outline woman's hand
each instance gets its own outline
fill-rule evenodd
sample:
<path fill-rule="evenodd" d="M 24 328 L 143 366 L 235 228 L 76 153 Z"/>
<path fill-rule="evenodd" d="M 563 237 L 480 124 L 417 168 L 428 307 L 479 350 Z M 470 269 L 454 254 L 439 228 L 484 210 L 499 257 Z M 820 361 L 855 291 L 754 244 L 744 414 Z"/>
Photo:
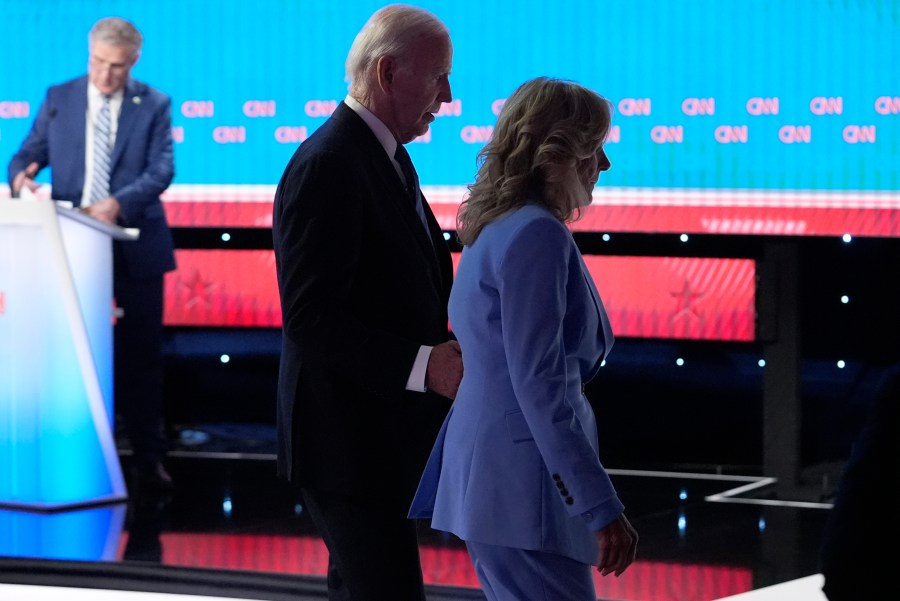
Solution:
<path fill-rule="evenodd" d="M 613 573 L 618 577 L 635 560 L 638 540 L 638 534 L 623 513 L 615 520 L 596 533 L 599 550 L 599 555 L 597 561 L 597 569 L 604 576 Z"/>

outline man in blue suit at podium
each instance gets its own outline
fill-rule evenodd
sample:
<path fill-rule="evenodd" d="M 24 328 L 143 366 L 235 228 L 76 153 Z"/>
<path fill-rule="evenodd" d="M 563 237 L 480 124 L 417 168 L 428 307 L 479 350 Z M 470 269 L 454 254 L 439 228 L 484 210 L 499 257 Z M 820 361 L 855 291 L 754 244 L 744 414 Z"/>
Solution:
<path fill-rule="evenodd" d="M 9 163 L 8 174 L 12 197 L 19 197 L 25 188 L 34 193 L 39 185 L 33 180 L 42 168 L 51 167 L 52 199 L 69 201 L 99 221 L 141 230 L 137 241 L 114 241 L 114 296 L 122 315 L 115 324 L 114 399 L 129 439 L 140 485 L 155 489 L 172 489 L 172 480 L 162 463 L 168 446 L 163 424 L 163 275 L 175 268 L 173 239 L 160 197 L 174 177 L 173 142 L 171 132 L 171 101 L 168 95 L 131 78 L 131 71 L 140 56 L 143 36 L 133 24 L 116 16 L 98 20 L 89 33 L 88 74 L 49 88 L 28 136 Z"/>

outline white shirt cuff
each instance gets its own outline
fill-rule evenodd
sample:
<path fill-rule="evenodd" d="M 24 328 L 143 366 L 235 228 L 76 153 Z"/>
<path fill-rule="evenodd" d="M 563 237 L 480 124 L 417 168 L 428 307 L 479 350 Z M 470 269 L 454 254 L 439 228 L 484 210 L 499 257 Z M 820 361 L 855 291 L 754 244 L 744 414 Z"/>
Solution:
<path fill-rule="evenodd" d="M 408 390 L 422 392 L 426 392 L 425 381 L 426 371 L 429 357 L 433 347 L 429 346 L 421 346 L 417 354 L 414 364 L 407 381 L 406 388 Z"/>

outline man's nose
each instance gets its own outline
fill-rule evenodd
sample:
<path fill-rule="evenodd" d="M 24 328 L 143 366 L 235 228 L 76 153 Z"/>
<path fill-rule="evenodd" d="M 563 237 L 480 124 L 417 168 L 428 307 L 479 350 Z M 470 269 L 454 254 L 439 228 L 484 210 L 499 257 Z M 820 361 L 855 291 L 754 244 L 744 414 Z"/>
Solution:
<path fill-rule="evenodd" d="M 441 93 L 439 100 L 443 103 L 447 103 L 451 102 L 453 98 L 450 85 L 449 80 L 446 80 L 442 86 Z"/>

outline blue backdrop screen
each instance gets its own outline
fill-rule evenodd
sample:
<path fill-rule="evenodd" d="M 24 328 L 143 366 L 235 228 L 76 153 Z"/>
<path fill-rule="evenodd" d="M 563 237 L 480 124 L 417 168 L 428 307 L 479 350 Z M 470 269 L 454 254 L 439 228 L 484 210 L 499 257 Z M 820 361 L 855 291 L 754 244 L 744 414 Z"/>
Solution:
<path fill-rule="evenodd" d="M 597 212 L 587 229 L 730 231 L 772 233 L 772 228 L 800 234 L 841 232 L 886 236 L 900 236 L 900 1 L 854 0 L 771 2 L 616 0 L 572 0 L 562 3 L 539 0 L 454 0 L 419 2 L 447 22 L 454 42 L 453 100 L 410 151 L 430 198 L 449 206 L 438 215 L 447 222 L 476 170 L 476 154 L 490 134 L 503 99 L 525 80 L 540 74 L 577 80 L 609 98 L 615 106 L 614 127 L 607 149 L 613 168 L 601 178 L 594 205 L 634 208 L 628 215 Z M 98 17 L 119 15 L 133 20 L 145 35 L 144 52 L 132 75 L 172 95 L 177 174 L 169 201 L 190 201 L 220 189 L 224 200 L 261 202 L 269 197 L 295 147 L 322 123 L 346 93 L 343 64 L 354 35 L 382 2 L 359 0 L 348 2 L 182 0 L 9 0 L 3 7 L 9 26 L 0 40 L 0 158 L 7 162 L 28 132 L 47 86 L 84 74 L 87 64 L 87 32 Z M 649 216 L 648 206 L 680 211 Z"/>

